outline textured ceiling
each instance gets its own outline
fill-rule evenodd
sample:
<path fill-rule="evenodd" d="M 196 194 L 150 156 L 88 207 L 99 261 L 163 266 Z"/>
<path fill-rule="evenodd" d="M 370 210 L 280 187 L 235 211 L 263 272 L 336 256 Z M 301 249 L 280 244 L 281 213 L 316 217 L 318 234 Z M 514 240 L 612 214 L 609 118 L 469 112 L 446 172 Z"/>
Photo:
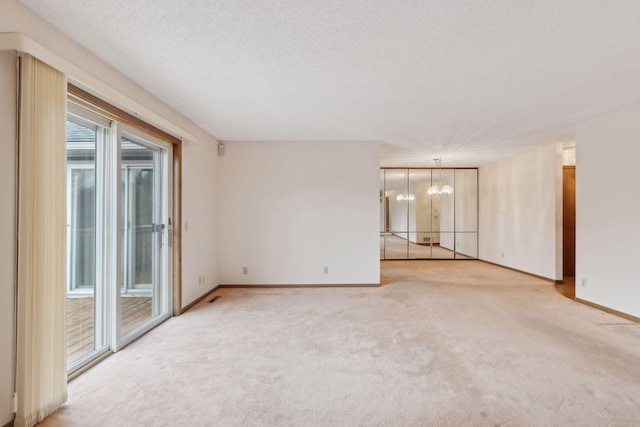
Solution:
<path fill-rule="evenodd" d="M 22 0 L 26 5 L 58 28 L 221 140 L 367 140 L 383 142 L 381 165 L 433 166 L 432 157 L 443 156 L 443 166 L 477 166 L 542 143 L 572 141 L 573 125 L 594 115 L 640 101 L 640 1 L 636 0 L 431 0 L 417 1 L 401 0 L 225 0 Z"/>

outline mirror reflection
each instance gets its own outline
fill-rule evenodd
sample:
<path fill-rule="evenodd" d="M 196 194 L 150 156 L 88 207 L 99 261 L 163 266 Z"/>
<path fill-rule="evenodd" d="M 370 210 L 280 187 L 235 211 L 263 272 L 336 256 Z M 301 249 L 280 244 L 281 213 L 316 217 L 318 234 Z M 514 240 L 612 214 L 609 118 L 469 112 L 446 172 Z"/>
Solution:
<path fill-rule="evenodd" d="M 384 260 L 397 259 L 477 259 L 477 169 L 445 169 L 418 168 L 414 169 L 380 169 L 380 258 Z"/>

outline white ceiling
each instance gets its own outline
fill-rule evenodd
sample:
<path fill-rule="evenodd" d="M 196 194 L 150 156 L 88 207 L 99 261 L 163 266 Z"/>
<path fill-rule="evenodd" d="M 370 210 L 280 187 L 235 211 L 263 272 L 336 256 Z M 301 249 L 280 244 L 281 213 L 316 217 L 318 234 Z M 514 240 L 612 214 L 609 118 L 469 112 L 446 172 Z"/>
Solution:
<path fill-rule="evenodd" d="M 433 166 L 433 156 L 443 156 L 443 166 L 477 166 L 542 143 L 573 141 L 573 125 L 597 114 L 640 101 L 640 0 L 423 0 L 225 0 L 22 0 L 28 7 L 216 137 L 223 140 L 367 140 L 383 142 L 382 166 Z"/>

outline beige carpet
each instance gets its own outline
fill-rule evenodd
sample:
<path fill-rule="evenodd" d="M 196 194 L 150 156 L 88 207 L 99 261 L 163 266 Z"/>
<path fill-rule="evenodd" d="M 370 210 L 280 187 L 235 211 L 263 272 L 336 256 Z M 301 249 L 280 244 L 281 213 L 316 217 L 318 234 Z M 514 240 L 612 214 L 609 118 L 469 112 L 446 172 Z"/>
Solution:
<path fill-rule="evenodd" d="M 640 326 L 573 301 L 556 292 L 553 284 L 476 261 L 399 261 L 383 263 L 383 286 L 379 288 L 281 289 L 229 289 L 216 292 L 222 297 L 213 304 L 203 303 L 181 317 L 170 320 L 70 383 L 70 402 L 41 425 L 46 426 L 199 426 L 277 425 L 296 426 L 421 426 L 442 425 L 581 426 L 638 425 L 640 418 Z"/>

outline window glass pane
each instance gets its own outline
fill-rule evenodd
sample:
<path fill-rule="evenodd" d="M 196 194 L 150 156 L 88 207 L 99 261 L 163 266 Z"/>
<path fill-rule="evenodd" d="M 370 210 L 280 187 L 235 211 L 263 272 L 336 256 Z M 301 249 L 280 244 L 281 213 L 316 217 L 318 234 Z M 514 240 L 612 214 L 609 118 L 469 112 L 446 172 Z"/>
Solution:
<path fill-rule="evenodd" d="M 166 264 L 166 241 L 167 225 L 162 204 L 165 199 L 163 192 L 163 155 L 166 149 L 154 146 L 136 137 L 122 137 L 121 146 L 122 188 L 122 222 L 123 226 L 122 251 L 122 263 L 123 285 L 121 292 L 121 335 L 125 336 L 146 325 L 157 317 L 168 313 L 166 298 L 168 279 L 163 269 Z"/>
<path fill-rule="evenodd" d="M 96 179 L 96 147 L 98 136 L 98 127 L 67 120 L 67 127 L 67 332 L 67 356 L 68 364 L 72 364 L 101 346 L 96 340 Z"/>
<path fill-rule="evenodd" d="M 127 138 L 123 138 L 121 143 L 123 231 L 122 267 L 123 281 L 123 288 L 121 294 L 121 311 L 122 315 L 121 332 L 123 336 L 152 317 L 153 279 L 153 202 L 154 191 L 153 184 L 153 151 L 145 146 Z"/>

